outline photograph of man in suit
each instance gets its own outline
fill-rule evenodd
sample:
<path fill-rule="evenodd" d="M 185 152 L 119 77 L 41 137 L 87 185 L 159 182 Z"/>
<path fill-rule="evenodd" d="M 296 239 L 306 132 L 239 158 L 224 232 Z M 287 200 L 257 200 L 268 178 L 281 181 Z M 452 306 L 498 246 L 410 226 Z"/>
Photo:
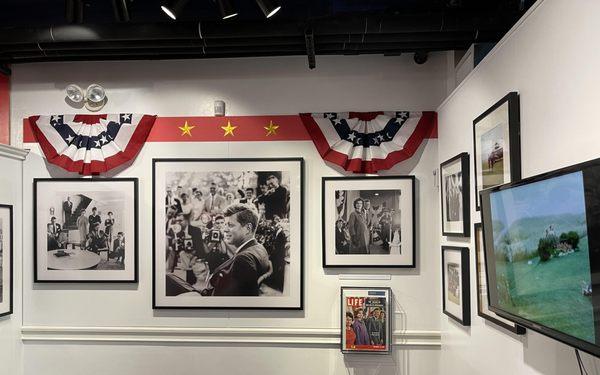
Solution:
<path fill-rule="evenodd" d="M 167 190 L 167 195 L 165 199 L 165 205 L 167 210 L 171 207 L 175 206 L 178 213 L 182 211 L 181 202 L 179 198 L 174 196 L 173 193 L 172 189 L 168 189 L 170 190 Z"/>
<path fill-rule="evenodd" d="M 205 259 L 207 252 L 206 247 L 203 241 L 202 230 L 199 228 L 189 225 L 189 221 L 182 213 L 177 215 L 175 222 L 167 232 L 167 237 L 169 249 L 168 254 L 167 271 L 173 273 L 177 264 L 179 257 L 179 253 L 186 249 L 186 244 L 192 247 L 193 254 L 199 259 Z"/>
<path fill-rule="evenodd" d="M 117 236 L 113 243 L 113 255 L 115 259 L 115 261 L 120 263 L 124 263 L 125 253 L 125 242 L 124 233 L 122 232 L 118 232 Z"/>
<path fill-rule="evenodd" d="M 204 211 L 212 215 L 219 214 L 217 213 L 222 213 L 225 205 L 225 198 L 217 192 L 217 186 L 214 182 L 210 184 L 209 193 L 208 197 L 204 201 L 205 206 Z"/>
<path fill-rule="evenodd" d="M 47 251 L 54 250 L 60 248 L 59 240 L 59 236 L 61 231 L 61 225 L 56 222 L 56 217 L 53 216 L 50 223 L 47 224 Z"/>
<path fill-rule="evenodd" d="M 224 234 L 226 242 L 237 248 L 235 256 L 218 267 L 211 276 L 209 280 L 209 288 L 202 293 L 206 295 L 225 296 L 258 296 L 260 289 L 259 280 L 272 269 L 267 250 L 254 238 L 259 219 L 256 209 L 251 205 L 237 203 L 227 207 L 224 213 L 225 221 Z"/>
<path fill-rule="evenodd" d="M 97 213 L 97 208 L 95 207 L 92 208 L 92 214 L 88 217 L 90 231 L 97 224 L 99 225 L 102 221 L 101 217 Z"/>
<path fill-rule="evenodd" d="M 67 197 L 67 200 L 63 202 L 63 213 L 64 219 L 63 217 L 63 222 L 65 226 L 70 225 L 73 211 L 73 204 L 70 199 L 70 197 Z"/>
<path fill-rule="evenodd" d="M 280 185 L 280 173 L 274 172 L 267 177 L 267 185 L 268 189 L 264 196 L 263 200 L 265 205 L 265 216 L 267 220 L 273 220 L 273 216 L 276 215 L 282 218 L 287 217 L 288 207 L 287 209 L 288 196 L 288 192 L 286 188 Z"/>

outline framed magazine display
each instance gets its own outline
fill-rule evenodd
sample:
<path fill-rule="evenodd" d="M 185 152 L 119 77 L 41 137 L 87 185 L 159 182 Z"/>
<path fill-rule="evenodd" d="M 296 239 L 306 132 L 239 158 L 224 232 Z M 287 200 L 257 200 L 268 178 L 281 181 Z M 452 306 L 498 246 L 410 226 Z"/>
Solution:
<path fill-rule="evenodd" d="M 378 177 L 323 177 L 322 182 L 322 199 L 323 267 L 391 267 L 414 268 L 416 263 L 415 176 L 380 176 Z"/>
<path fill-rule="evenodd" d="M 468 327 L 471 323 L 470 310 L 469 265 L 469 249 L 465 247 L 442 246 L 442 273 L 443 309 L 443 313 L 461 324 Z"/>
<path fill-rule="evenodd" d="M 13 229 L 13 205 L 8 205 L 0 204 L 0 316 L 4 316 L 12 314 L 13 310 Z"/>
<path fill-rule="evenodd" d="M 510 92 L 473 121 L 475 188 L 475 196 L 476 210 L 480 210 L 480 201 L 479 192 L 484 189 L 521 179 L 520 136 L 520 119 L 519 96 L 517 92 Z"/>
<path fill-rule="evenodd" d="M 303 250 L 303 158 L 284 159 L 153 159 L 153 223 L 154 227 L 153 276 L 153 309 L 195 309 L 199 308 L 242 309 L 278 309 L 301 310 L 303 306 Z"/>
<path fill-rule="evenodd" d="M 485 261 L 485 254 L 484 247 L 483 232 L 481 223 L 476 223 L 474 227 L 476 266 L 477 299 L 478 315 L 479 316 L 503 328 L 520 335 L 525 334 L 526 330 L 525 328 L 511 321 L 504 318 L 489 310 L 487 287 L 487 281 Z"/>
<path fill-rule="evenodd" d="M 391 350 L 391 335 L 392 331 L 390 315 L 393 314 L 391 301 L 392 295 L 390 288 L 350 287 L 341 287 L 341 353 L 362 353 L 389 354 Z"/>
<path fill-rule="evenodd" d="M 34 179 L 34 282 L 81 282 L 134 283 L 138 281 L 138 178 L 100 178 L 96 179 L 66 178 L 64 179 Z"/>
<path fill-rule="evenodd" d="M 470 237 L 470 192 L 469 154 L 464 152 L 444 162 L 440 166 L 441 208 L 442 218 L 442 235 L 447 236 L 453 236 Z"/>

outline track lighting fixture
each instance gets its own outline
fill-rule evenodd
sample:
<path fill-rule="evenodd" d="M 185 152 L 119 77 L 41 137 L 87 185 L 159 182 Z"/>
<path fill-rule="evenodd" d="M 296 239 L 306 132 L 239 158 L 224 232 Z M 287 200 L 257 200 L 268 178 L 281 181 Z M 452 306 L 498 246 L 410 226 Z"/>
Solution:
<path fill-rule="evenodd" d="M 179 15 L 180 17 L 182 11 L 186 4 L 187 4 L 188 0 L 169 0 L 171 1 L 166 1 L 161 5 L 161 9 L 171 18 L 175 21 Z"/>
<path fill-rule="evenodd" d="M 232 18 L 238 15 L 238 13 L 237 13 L 232 5 L 230 0 L 216 0 L 221 15 L 223 20 L 227 19 Z"/>
<path fill-rule="evenodd" d="M 256 0 L 256 2 L 266 17 L 267 18 L 269 18 L 276 14 L 281 8 L 280 2 L 277 0 Z"/>
<path fill-rule="evenodd" d="M 112 4 L 114 16 L 116 21 L 119 22 L 128 22 L 130 21 L 130 17 L 129 13 L 128 4 L 127 4 L 129 0 L 112 0 Z"/>

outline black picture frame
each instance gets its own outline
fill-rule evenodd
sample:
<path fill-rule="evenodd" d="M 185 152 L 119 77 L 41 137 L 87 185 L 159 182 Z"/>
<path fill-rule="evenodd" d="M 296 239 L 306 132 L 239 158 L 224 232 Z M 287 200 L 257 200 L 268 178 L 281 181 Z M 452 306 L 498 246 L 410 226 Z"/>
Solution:
<path fill-rule="evenodd" d="M 488 314 L 486 311 L 484 305 L 489 306 L 488 297 L 489 293 L 487 291 L 488 286 L 487 282 L 486 265 L 486 255 L 483 246 L 484 242 L 483 237 L 483 229 L 481 223 L 475 223 L 474 226 L 475 253 L 477 302 L 477 308 L 478 316 L 517 335 L 522 335 L 526 333 L 526 329 L 517 323 L 510 321 L 498 316 L 490 310 Z M 482 285 L 482 280 L 485 279 L 485 285 Z M 482 293 L 485 288 L 485 295 Z"/>
<path fill-rule="evenodd" d="M 152 194 L 153 200 L 152 207 L 153 211 L 152 224 L 152 248 L 152 309 L 157 310 L 268 310 L 291 310 L 295 311 L 304 309 L 304 172 L 304 158 L 300 157 L 291 157 L 287 158 L 156 158 L 152 159 Z M 249 163 L 272 162 L 291 162 L 298 163 L 299 173 L 299 233 L 298 239 L 299 245 L 299 286 L 298 305 L 291 307 L 283 307 L 279 306 L 273 307 L 251 306 L 199 306 L 165 305 L 160 304 L 157 300 L 157 287 L 156 285 L 157 275 L 156 271 L 157 267 L 157 231 L 156 202 L 157 186 L 156 187 L 157 176 L 156 165 L 163 162 L 184 163 L 218 163 L 222 162 L 233 163 L 249 162 Z"/>
<path fill-rule="evenodd" d="M 322 197 L 322 266 L 325 268 L 416 268 L 416 251 L 417 247 L 416 224 L 416 178 L 412 175 L 403 175 L 401 176 L 349 176 L 323 177 L 321 189 Z M 332 241 L 327 235 L 329 227 L 334 228 L 335 223 L 327 222 L 326 217 L 328 203 L 326 200 L 326 191 L 329 184 L 338 182 L 347 185 L 356 182 L 368 182 L 374 185 L 368 190 L 379 190 L 382 183 L 394 180 L 400 182 L 408 182 L 410 185 L 409 189 L 411 198 L 410 207 L 411 212 L 407 216 L 411 223 L 411 227 L 408 233 L 411 237 L 412 246 L 410 246 L 410 250 L 411 254 L 409 262 L 403 263 L 392 263 L 395 258 L 390 253 L 390 259 L 383 264 L 368 263 L 354 264 L 335 264 L 327 259 L 349 256 L 351 254 L 341 255 L 337 255 L 335 248 L 335 238 L 333 241 L 333 248 L 327 244 Z M 360 261 L 364 261 L 369 260 L 364 258 Z"/>
<path fill-rule="evenodd" d="M 441 215 L 442 235 L 452 237 L 470 237 L 470 166 L 469 155 L 467 152 L 463 152 L 440 164 L 440 186 L 441 208 Z M 445 169 L 456 164 L 456 163 L 460 163 L 461 181 L 462 185 L 461 190 L 461 195 L 460 199 L 462 216 L 462 224 L 456 225 L 461 228 L 452 232 L 446 223 L 445 216 L 447 212 L 446 203 L 447 199 L 446 194 Z"/>
<path fill-rule="evenodd" d="M 394 320 L 390 318 L 393 314 L 392 291 L 390 287 L 362 287 L 342 286 L 340 290 L 340 351 L 344 354 L 352 354 L 356 353 L 367 354 L 376 354 L 380 355 L 390 354 L 393 343 L 393 329 L 392 325 Z M 346 329 L 346 312 L 344 300 L 344 290 L 357 290 L 361 291 L 374 292 L 380 295 L 383 293 L 387 296 L 385 312 L 385 329 L 386 335 L 385 346 L 385 350 L 354 349 L 349 349 L 344 346 Z"/>
<path fill-rule="evenodd" d="M 34 178 L 33 183 L 33 203 L 34 263 L 34 283 L 107 283 L 111 284 L 120 283 L 139 283 L 139 182 L 138 178 L 133 178 L 123 177 L 121 178 L 94 178 L 90 179 L 76 178 Z M 133 277 L 128 279 L 45 279 L 40 277 L 38 273 L 38 191 L 38 184 L 47 182 L 52 183 L 95 183 L 128 182 L 133 184 L 133 205 L 134 209 L 133 218 L 134 221 L 133 226 L 134 232 L 133 236 L 135 241 L 133 252 L 134 259 L 133 264 Z"/>
<path fill-rule="evenodd" d="M 449 246 L 442 246 L 442 301 L 443 313 L 464 326 L 470 326 L 471 322 L 470 293 L 470 275 L 469 248 L 465 247 Z M 460 280 L 460 308 L 462 317 L 454 314 L 447 309 L 446 299 L 447 295 L 446 291 L 448 287 L 446 284 L 446 254 L 451 251 L 456 251 L 460 252 L 460 273 L 457 275 L 453 275 L 453 277 L 459 276 Z"/>
<path fill-rule="evenodd" d="M 475 206 L 477 211 L 481 210 L 480 199 L 480 186 L 479 181 L 480 177 L 479 173 L 482 172 L 483 161 L 479 159 L 477 144 L 478 140 L 477 132 L 488 118 L 501 107 L 506 104 L 506 113 L 502 114 L 508 119 L 508 124 L 498 124 L 495 126 L 507 126 L 508 137 L 509 145 L 508 149 L 510 160 L 510 180 L 503 179 L 502 183 L 486 186 L 487 188 L 510 182 L 519 180 L 521 177 L 521 161 L 520 138 L 520 109 L 519 94 L 516 92 L 510 92 L 475 119 L 473 121 L 473 146 L 474 172 Z M 480 179 L 483 183 L 483 172 Z M 503 158 L 506 151 L 503 148 Z M 492 168 L 496 162 L 492 161 Z M 488 157 L 488 163 L 490 162 Z"/>
<path fill-rule="evenodd" d="M 13 314 L 14 304 L 14 246 L 13 209 L 13 205 L 0 204 L 0 210 L 7 209 L 9 218 L 8 227 L 8 234 L 2 233 L 3 236 L 8 235 L 9 237 L 8 245 L 9 245 L 7 249 L 3 249 L 3 252 L 7 250 L 9 259 L 8 266 L 8 279 L 9 285 L 7 289 L 9 294 L 8 299 L 7 308 L 0 310 L 0 317 L 8 316 Z M 3 277 L 4 269 L 0 275 L 0 279 Z M 5 258 L 3 254 L 2 259 Z M 4 288 L 4 286 L 0 286 L 0 287 Z"/>

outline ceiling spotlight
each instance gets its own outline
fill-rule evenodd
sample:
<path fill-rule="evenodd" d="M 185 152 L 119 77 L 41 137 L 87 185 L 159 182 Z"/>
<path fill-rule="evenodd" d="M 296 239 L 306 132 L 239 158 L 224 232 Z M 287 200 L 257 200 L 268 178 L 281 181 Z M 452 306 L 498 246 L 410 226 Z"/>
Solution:
<path fill-rule="evenodd" d="M 105 90 L 103 87 L 97 84 L 91 84 L 85 92 L 77 84 L 70 84 L 66 87 L 67 103 L 77 108 L 80 108 L 84 106 L 89 110 L 95 112 L 103 108 L 107 101 Z"/>
<path fill-rule="evenodd" d="M 81 103 L 84 99 L 84 94 L 82 89 L 77 85 L 73 84 L 69 84 L 66 88 L 66 92 L 68 99 L 75 103 Z"/>
<path fill-rule="evenodd" d="M 276 14 L 281 8 L 281 6 L 278 0 L 256 0 L 257 3 L 266 17 L 267 18 L 269 18 Z"/>
<path fill-rule="evenodd" d="M 103 107 L 106 102 L 106 96 L 105 91 L 103 87 L 97 84 L 91 84 L 86 91 L 86 101 L 85 105 L 88 110 L 93 111 L 98 111 Z"/>
<path fill-rule="evenodd" d="M 166 1 L 161 5 L 161 9 L 171 18 L 175 21 L 179 15 L 180 17 L 182 11 L 186 4 L 187 4 L 188 0 L 169 0 L 171 1 Z"/>
<path fill-rule="evenodd" d="M 238 15 L 231 3 L 230 0 L 217 0 L 217 3 L 223 20 L 227 19 L 232 18 Z"/>

